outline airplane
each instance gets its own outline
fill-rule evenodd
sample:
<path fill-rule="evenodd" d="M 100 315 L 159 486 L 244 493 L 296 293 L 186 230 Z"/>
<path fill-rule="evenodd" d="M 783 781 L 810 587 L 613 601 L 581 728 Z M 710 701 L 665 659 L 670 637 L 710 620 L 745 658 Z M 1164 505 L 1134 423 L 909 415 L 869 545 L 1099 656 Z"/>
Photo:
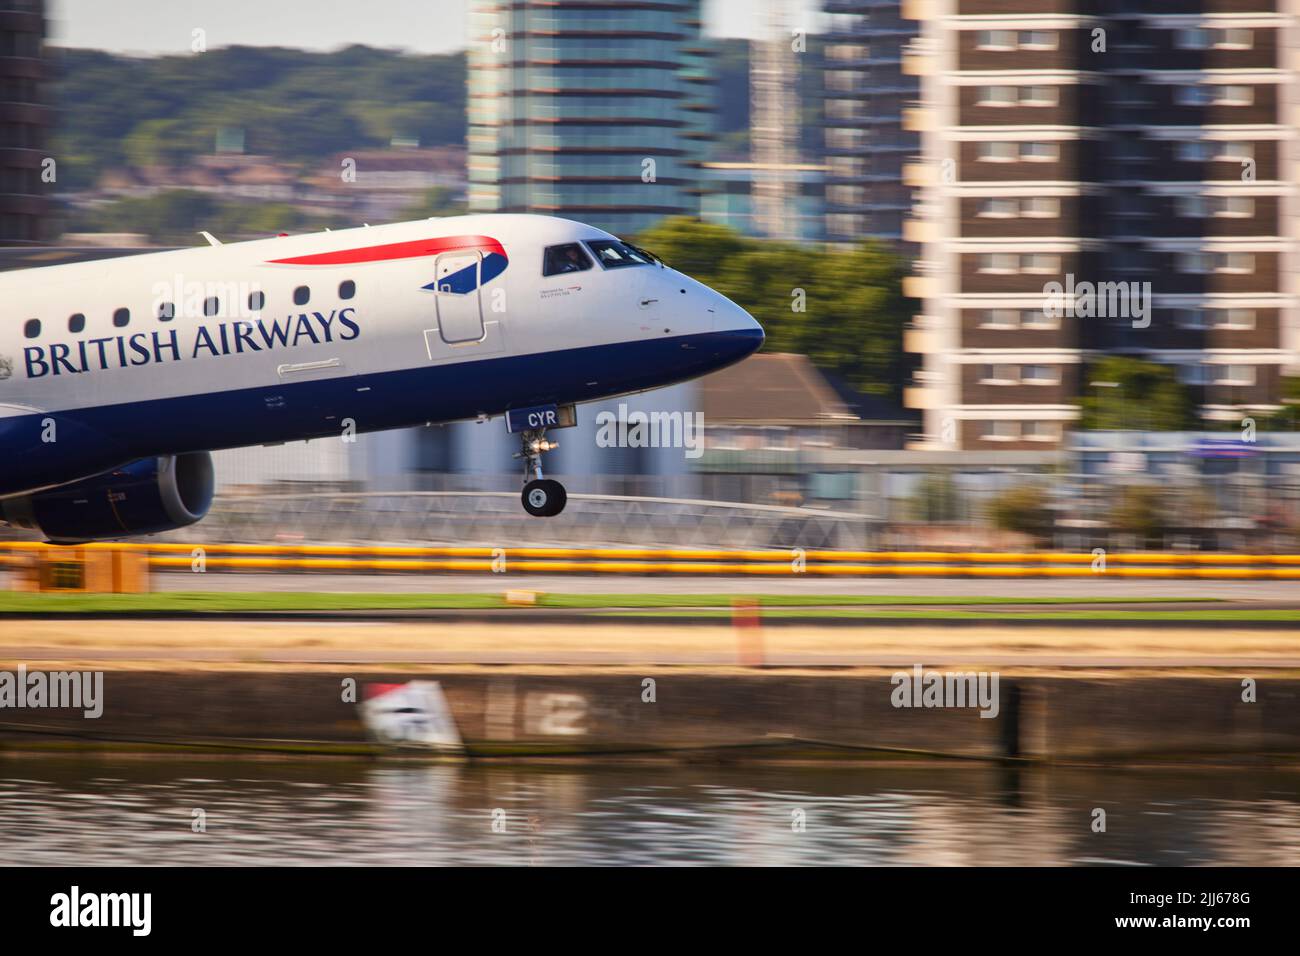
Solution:
<path fill-rule="evenodd" d="M 519 439 L 524 475 L 522 506 L 531 516 L 554 517 L 568 501 L 563 485 L 544 476 L 540 456 L 555 447 L 546 431 L 576 425 L 576 405 L 687 381 L 739 361 L 761 347 L 765 333 L 745 309 L 611 233 L 574 221 L 538 215 L 482 214 L 226 243 L 203 232 L 207 246 L 0 273 L 0 296 L 8 315 L 0 325 L 0 520 L 61 545 L 160 533 L 201 521 L 215 496 L 212 451 L 499 416 Z"/>

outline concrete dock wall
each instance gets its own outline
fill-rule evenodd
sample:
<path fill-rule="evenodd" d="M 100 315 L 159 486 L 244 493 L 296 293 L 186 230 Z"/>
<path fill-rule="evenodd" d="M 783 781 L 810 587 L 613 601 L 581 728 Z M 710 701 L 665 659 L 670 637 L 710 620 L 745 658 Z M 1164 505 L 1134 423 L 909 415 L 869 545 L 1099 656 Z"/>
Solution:
<path fill-rule="evenodd" d="M 913 754 L 1038 760 L 1113 759 L 1180 754 L 1300 755 L 1300 678 L 1260 678 L 1254 702 L 1245 702 L 1241 678 L 1185 676 L 1091 678 L 1055 676 L 999 680 L 996 717 L 981 717 L 978 707 L 895 707 L 896 686 L 887 672 L 789 675 L 771 671 L 690 673 L 679 669 L 551 674 L 502 669 L 372 673 L 242 670 L 185 672 L 130 670 L 104 672 L 102 717 L 87 720 L 77 709 L 0 708 L 0 750 L 85 747 L 217 749 L 358 753 L 379 752 L 363 725 L 359 705 L 371 684 L 399 684 L 414 678 L 438 681 L 471 757 L 658 753 L 752 759 L 771 757 L 876 759 Z"/>

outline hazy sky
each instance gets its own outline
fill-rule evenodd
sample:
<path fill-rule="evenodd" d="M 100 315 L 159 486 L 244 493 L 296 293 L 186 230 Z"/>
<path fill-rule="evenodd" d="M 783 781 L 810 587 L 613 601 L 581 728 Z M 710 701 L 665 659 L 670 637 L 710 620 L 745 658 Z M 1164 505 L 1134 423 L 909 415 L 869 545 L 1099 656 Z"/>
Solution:
<path fill-rule="evenodd" d="M 465 0 L 48 0 L 52 43 L 133 53 L 189 52 L 193 29 L 203 27 L 209 48 L 235 44 L 276 45 L 327 50 L 351 43 L 404 48 L 422 52 L 445 52 L 463 47 L 465 30 Z M 754 36 L 760 28 L 755 12 L 764 9 L 763 0 L 705 0 L 710 33 L 721 36 Z M 791 21 L 804 19 L 806 29 L 814 29 L 815 0 L 778 0 L 789 5 Z"/>

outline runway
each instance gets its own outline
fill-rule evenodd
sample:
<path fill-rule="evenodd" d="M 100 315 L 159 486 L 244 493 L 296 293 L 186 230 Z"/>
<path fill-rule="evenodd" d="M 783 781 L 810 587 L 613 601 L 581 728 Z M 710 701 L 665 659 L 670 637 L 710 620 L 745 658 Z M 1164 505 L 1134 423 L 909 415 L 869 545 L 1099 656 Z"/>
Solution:
<path fill-rule="evenodd" d="M 0 643 L 0 661 L 67 667 L 108 664 L 116 668 L 141 669 L 164 665 L 181 671 L 210 665 L 292 670 L 307 665 L 509 667 L 559 667 L 572 672 L 615 667 L 684 666 L 695 668 L 775 667 L 794 668 L 900 668 L 915 664 L 1037 669 L 1057 668 L 1187 670 L 1210 668 L 1300 670 L 1300 631 L 1247 629 L 1226 635 L 1223 629 L 1117 627 L 1106 624 L 1088 628 L 923 625 L 896 629 L 809 626 L 736 630 L 727 621 L 627 626 L 617 621 L 597 621 L 581 626 L 512 621 L 498 623 L 177 621 L 162 619 L 153 621 L 14 620 L 6 623 Z"/>

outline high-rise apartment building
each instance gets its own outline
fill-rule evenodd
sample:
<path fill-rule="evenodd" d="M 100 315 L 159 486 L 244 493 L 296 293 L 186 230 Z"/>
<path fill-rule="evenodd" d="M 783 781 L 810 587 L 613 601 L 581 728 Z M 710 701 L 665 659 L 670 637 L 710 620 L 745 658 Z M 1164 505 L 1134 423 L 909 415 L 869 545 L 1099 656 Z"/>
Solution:
<path fill-rule="evenodd" d="M 633 235 L 667 215 L 699 215 L 704 149 L 710 136 L 712 91 L 709 81 L 708 49 L 702 37 L 701 0 L 566 0 L 562 2 L 473 0 L 470 11 L 469 80 L 468 84 L 470 211 L 533 212 L 578 219 L 621 235 Z"/>
<path fill-rule="evenodd" d="M 1077 419 L 1079 396 L 1116 383 L 1095 381 L 1088 367 L 1102 355 L 1123 354 L 1174 367 L 1205 422 L 1236 421 L 1277 407 L 1280 377 L 1297 364 L 1295 265 L 1296 199 L 1295 0 L 907 0 L 902 13 L 920 22 L 919 36 L 906 53 L 904 68 L 921 79 L 919 98 L 904 124 L 923 138 L 923 162 L 906 170 L 907 179 L 922 185 L 904 235 L 923 250 L 906 290 L 922 304 L 904 343 L 923 360 L 905 400 L 925 413 L 925 447 L 1031 449 L 1058 446 Z M 1142 427 L 1142 408 L 1133 407 L 1133 427 Z"/>
<path fill-rule="evenodd" d="M 854 242 L 870 236 L 898 243 L 902 238 L 902 225 L 912 203 L 912 187 L 902 179 L 903 168 L 920 150 L 918 132 L 903 128 L 904 110 L 918 97 L 918 77 L 902 72 L 903 50 L 917 32 L 917 24 L 905 19 L 902 0 L 825 0 L 827 31 L 823 37 L 824 71 L 823 109 L 825 162 L 827 169 L 825 204 L 825 235 L 831 242 Z"/>
<path fill-rule="evenodd" d="M 0 0 L 0 245 L 20 245 L 40 242 L 47 238 L 51 204 L 47 194 L 50 185 L 42 179 L 43 171 L 52 168 L 57 174 L 57 166 L 49 167 L 46 144 L 51 115 L 45 96 L 48 67 L 43 55 L 45 24 L 43 0 Z"/>

